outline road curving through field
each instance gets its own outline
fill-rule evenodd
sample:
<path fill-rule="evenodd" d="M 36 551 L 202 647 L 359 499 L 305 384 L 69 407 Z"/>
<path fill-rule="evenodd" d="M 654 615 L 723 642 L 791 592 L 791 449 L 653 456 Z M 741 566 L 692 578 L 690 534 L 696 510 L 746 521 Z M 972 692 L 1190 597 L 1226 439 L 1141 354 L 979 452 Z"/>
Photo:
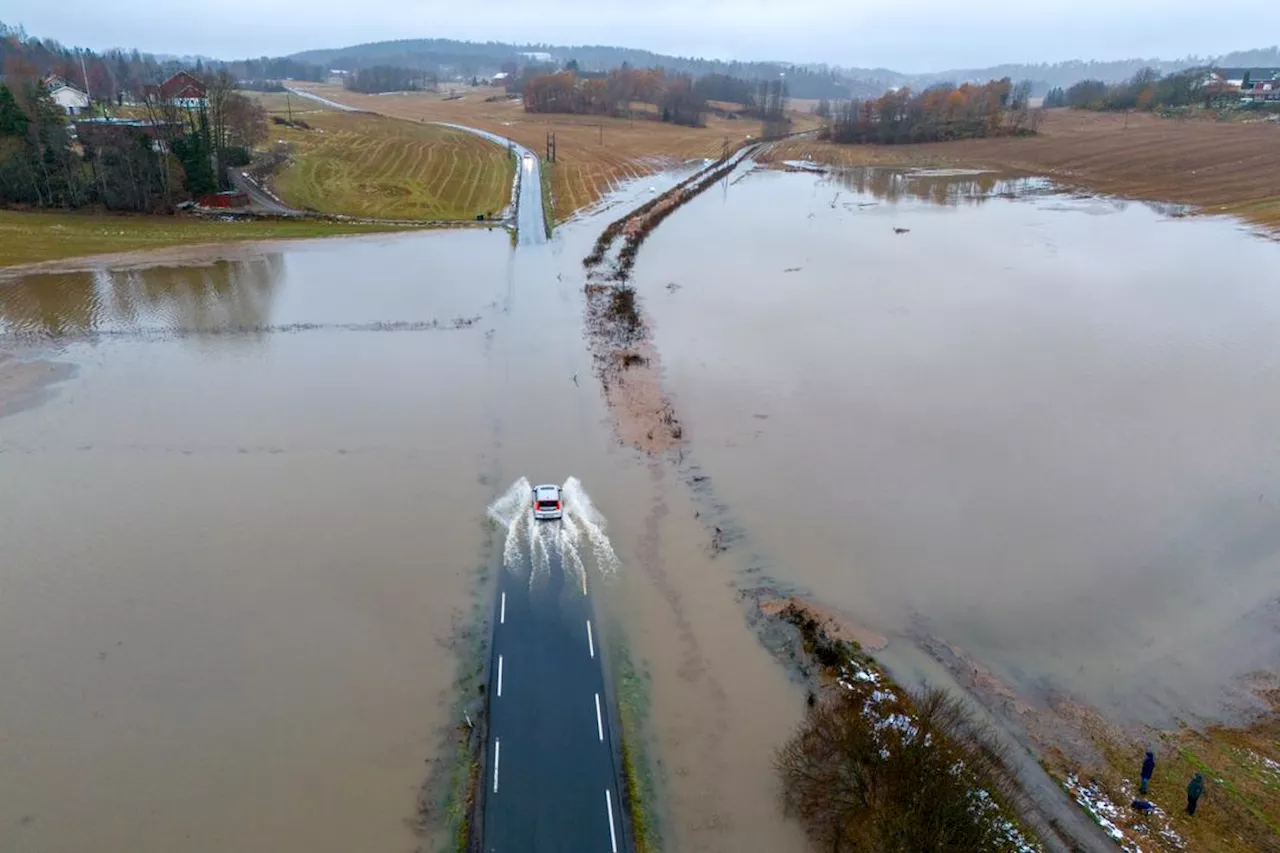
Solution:
<path fill-rule="evenodd" d="M 541 161 L 533 151 L 511 139 L 486 131 L 460 124 L 443 122 L 427 122 L 435 125 L 465 132 L 478 136 L 513 151 L 517 159 L 517 164 L 512 195 L 514 209 L 513 216 L 517 233 L 517 240 L 520 245 L 534 245 L 547 242 L 546 225 L 542 196 Z M 363 111 L 299 88 L 287 87 L 288 92 L 343 112 L 359 112 Z"/>

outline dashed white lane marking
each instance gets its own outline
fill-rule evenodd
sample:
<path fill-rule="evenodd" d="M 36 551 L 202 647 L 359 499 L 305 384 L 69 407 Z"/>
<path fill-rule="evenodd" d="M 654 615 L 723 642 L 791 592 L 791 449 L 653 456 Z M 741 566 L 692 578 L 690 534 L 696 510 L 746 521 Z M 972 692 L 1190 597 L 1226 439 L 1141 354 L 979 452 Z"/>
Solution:
<path fill-rule="evenodd" d="M 505 624 L 505 611 L 506 595 L 504 591 L 501 595 L 500 622 L 500 624 Z"/>
<path fill-rule="evenodd" d="M 606 798 L 611 840 L 611 845 L 612 853 L 617 853 L 617 844 L 615 827 L 611 796 L 611 792 L 606 788 Z"/>
<path fill-rule="evenodd" d="M 500 742 L 500 739 L 496 738 L 495 739 L 494 781 L 493 788 L 495 795 L 498 791 L 499 783 Z"/>
<path fill-rule="evenodd" d="M 590 621 L 587 619 L 587 629 L 590 655 L 594 660 L 594 646 L 592 629 Z"/>
<path fill-rule="evenodd" d="M 603 743 L 603 733 L 601 707 L 599 694 L 595 693 L 595 705 L 597 720 L 599 740 Z"/>
<path fill-rule="evenodd" d="M 497 689 L 497 696 L 500 698 L 502 694 L 503 674 L 503 656 L 499 654 L 498 666 Z"/>

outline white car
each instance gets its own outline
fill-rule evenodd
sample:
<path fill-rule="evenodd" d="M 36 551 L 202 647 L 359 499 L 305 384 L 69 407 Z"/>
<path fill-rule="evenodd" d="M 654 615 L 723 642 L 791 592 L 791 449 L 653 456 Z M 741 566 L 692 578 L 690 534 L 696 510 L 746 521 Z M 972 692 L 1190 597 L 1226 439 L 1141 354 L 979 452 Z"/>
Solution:
<path fill-rule="evenodd" d="M 556 485 L 538 485 L 533 490 L 533 512 L 535 520 L 560 520 L 563 515 L 563 505 L 560 487 Z"/>

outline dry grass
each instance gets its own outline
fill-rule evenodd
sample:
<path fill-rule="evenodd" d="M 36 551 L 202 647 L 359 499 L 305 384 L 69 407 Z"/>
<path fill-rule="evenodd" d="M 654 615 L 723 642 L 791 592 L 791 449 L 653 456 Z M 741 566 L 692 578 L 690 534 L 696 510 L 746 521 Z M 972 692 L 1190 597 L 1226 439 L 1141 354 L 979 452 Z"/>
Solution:
<path fill-rule="evenodd" d="M 274 191 L 290 206 L 333 214 L 394 219 L 473 220 L 478 215 L 496 215 L 510 203 L 514 164 L 504 147 L 465 132 L 373 115 L 294 108 L 293 118 L 305 122 L 309 129 L 271 124 L 272 140 L 289 143 L 291 163 L 271 180 Z M 260 96 L 273 115 L 281 115 L 283 95 Z M 315 103 L 294 97 L 294 107 Z"/>
<path fill-rule="evenodd" d="M 397 227 L 309 220 L 295 221 L 242 221 L 226 222 L 177 216 L 158 216 L 0 211 L 0 267 L 75 257 L 185 245 L 234 241 L 304 238 L 403 230 Z"/>
<path fill-rule="evenodd" d="M 1271 691 L 1272 713 L 1243 728 L 1214 726 L 1200 732 L 1189 728 L 1143 735 L 1118 731 L 1091 712 L 1082 718 L 1080 728 L 1101 756 L 1101 761 L 1081 765 L 1066 759 L 1060 751 L 1048 749 L 1045 766 L 1059 780 L 1076 773 L 1083 782 L 1093 782 L 1120 810 L 1114 822 L 1126 836 L 1147 850 L 1165 853 L 1193 850 L 1205 853 L 1277 853 L 1280 849 L 1280 703 L 1280 691 Z M 1138 772 L 1145 748 L 1156 752 L 1156 768 L 1147 798 L 1165 814 L 1146 818 L 1128 806 L 1137 793 Z M 1202 772 L 1207 786 L 1194 817 L 1184 814 L 1186 785 L 1195 772 Z M 1158 830 L 1171 828 L 1185 844 L 1180 846 Z"/>
<path fill-rule="evenodd" d="M 970 166 L 1049 176 L 1070 185 L 1127 197 L 1197 205 L 1208 212 L 1235 214 L 1273 228 L 1280 227 L 1280 124 L 1269 122 L 1239 123 L 1192 119 L 1164 119 L 1147 114 L 1124 115 L 1064 110 L 1049 111 L 1038 136 L 973 140 L 905 146 L 844 146 L 807 139 L 788 140 L 774 146 L 762 159 L 776 161 L 806 158 L 835 165 L 940 166 Z"/>
<path fill-rule="evenodd" d="M 706 128 L 686 128 L 654 121 L 526 113 L 520 103 L 504 100 L 485 102 L 486 97 L 501 94 L 502 89 L 480 90 L 460 100 L 446 101 L 437 93 L 366 95 L 344 91 L 341 87 L 316 84 L 298 85 L 339 103 L 397 118 L 464 124 L 508 137 L 540 153 L 545 152 L 547 133 L 556 133 L 557 159 L 552 175 L 553 211 L 558 222 L 593 203 L 619 182 L 654 172 L 674 162 L 704 158 L 719 158 L 727 146 L 733 149 L 748 136 L 759 136 L 760 122 L 709 117 Z M 798 129 L 812 125 L 812 117 L 798 117 Z"/>

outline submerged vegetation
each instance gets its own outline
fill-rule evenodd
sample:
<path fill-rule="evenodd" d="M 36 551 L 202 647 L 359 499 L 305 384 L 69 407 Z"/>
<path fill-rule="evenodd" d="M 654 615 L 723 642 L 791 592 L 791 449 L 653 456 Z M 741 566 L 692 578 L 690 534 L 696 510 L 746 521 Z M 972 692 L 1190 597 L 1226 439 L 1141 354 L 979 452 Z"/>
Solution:
<path fill-rule="evenodd" d="M 621 637 L 614 636 L 610 650 L 610 657 L 618 686 L 618 704 L 621 729 L 621 755 L 625 802 L 624 806 L 629 817 L 635 853 L 656 853 L 662 849 L 661 833 L 656 814 L 657 797 L 652 770 L 644 747 L 649 710 L 649 696 L 641 674 L 637 671 Z"/>

